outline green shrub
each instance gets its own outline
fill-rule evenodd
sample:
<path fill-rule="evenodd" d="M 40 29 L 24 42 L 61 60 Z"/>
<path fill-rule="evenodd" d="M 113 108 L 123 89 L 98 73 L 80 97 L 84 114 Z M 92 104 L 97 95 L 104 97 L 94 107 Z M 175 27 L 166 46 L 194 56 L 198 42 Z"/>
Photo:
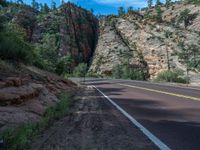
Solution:
<path fill-rule="evenodd" d="M 87 64 L 83 63 L 81 63 L 76 67 L 74 68 L 73 75 L 76 77 L 85 77 L 87 72 L 88 66 L 87 68 Z"/>
<path fill-rule="evenodd" d="M 183 83 L 187 83 L 187 80 L 184 76 L 183 78 L 184 74 L 183 71 L 179 70 L 172 70 L 174 71 L 166 70 L 168 71 L 164 71 L 158 74 L 156 80 L 156 81 L 167 82 L 172 82 Z"/>
<path fill-rule="evenodd" d="M 65 74 L 69 74 L 70 75 L 72 73 L 73 69 L 73 65 L 74 61 L 71 55 L 66 55 L 68 56 L 65 56 L 59 59 L 59 60 L 56 66 L 56 73 L 60 75 Z"/>
<path fill-rule="evenodd" d="M 112 71 L 112 74 L 114 78 L 118 79 L 122 78 L 122 73 L 123 73 L 122 69 L 122 65 L 118 65 L 114 66 L 114 67 Z"/>
<path fill-rule="evenodd" d="M 139 80 L 145 80 L 145 74 L 143 70 L 144 69 L 136 68 L 131 68 L 128 64 L 124 64 L 122 65 L 117 65 L 113 67 L 112 74 L 114 78 L 119 79 L 124 79 Z"/>
<path fill-rule="evenodd" d="M 58 63 L 58 45 L 56 35 L 47 33 L 45 34 L 44 34 L 42 39 L 40 43 L 35 44 L 35 52 L 37 56 L 37 58 L 34 62 L 34 66 L 35 64 L 36 66 L 51 72 L 56 72 L 56 66 Z"/>
<path fill-rule="evenodd" d="M 71 99 L 70 101 L 71 95 L 68 93 L 64 93 L 59 96 L 60 101 L 53 107 L 49 107 L 46 111 L 40 122 L 34 124 L 32 123 L 27 123 L 19 125 L 17 128 L 13 129 L 9 129 L 6 131 L 1 135 L 0 134 L 0 139 L 3 139 L 5 145 L 5 149 L 11 150 L 15 150 L 24 149 L 25 146 L 29 144 L 30 144 L 31 140 L 41 131 L 48 127 L 50 122 L 51 122 L 55 119 L 59 119 L 65 116 L 69 110 L 70 105 L 71 103 Z"/>
<path fill-rule="evenodd" d="M 186 2 L 191 4 L 195 4 L 199 5 L 200 4 L 200 0 L 183 0 L 186 1 Z"/>
<path fill-rule="evenodd" d="M 33 48 L 25 39 L 25 31 L 17 25 L 9 23 L 7 24 L 5 24 L 3 29 L 0 33 L 0 58 L 6 60 L 14 61 L 17 62 L 30 63 L 33 61 L 34 57 Z"/>

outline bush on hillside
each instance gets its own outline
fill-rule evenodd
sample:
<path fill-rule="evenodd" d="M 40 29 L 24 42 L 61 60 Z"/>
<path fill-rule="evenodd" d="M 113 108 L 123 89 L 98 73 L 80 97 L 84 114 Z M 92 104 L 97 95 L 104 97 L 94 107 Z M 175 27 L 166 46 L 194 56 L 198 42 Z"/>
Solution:
<path fill-rule="evenodd" d="M 41 42 L 36 44 L 35 47 L 35 52 L 37 55 L 37 60 L 33 64 L 42 69 L 44 69 L 51 72 L 55 72 L 56 70 L 56 66 L 58 63 L 58 47 L 56 35 L 47 33 L 45 34 L 44 34 L 42 39 Z"/>
<path fill-rule="evenodd" d="M 85 77 L 88 69 L 87 64 L 83 63 L 81 63 L 76 67 L 74 68 L 73 75 L 76 77 Z"/>
<path fill-rule="evenodd" d="M 61 75 L 64 74 L 68 74 L 68 75 L 72 74 L 73 70 L 73 65 L 74 61 L 72 56 L 70 55 L 66 55 L 68 56 L 65 56 L 59 59 L 59 60 L 56 66 L 56 70 L 55 70 L 57 74 Z"/>
<path fill-rule="evenodd" d="M 112 72 L 112 76 L 117 79 L 124 79 L 139 80 L 145 80 L 145 74 L 143 70 L 144 69 L 136 68 L 131 68 L 128 64 L 125 64 L 121 65 L 117 65 L 114 67 L 113 68 Z"/>
<path fill-rule="evenodd" d="M 25 31 L 17 25 L 16 24 L 8 23 L 3 26 L 3 30 L 0 33 L 0 58 L 6 60 L 8 60 L 16 62 L 30 63 L 33 61 L 34 57 L 33 48 L 25 39 Z"/>
<path fill-rule="evenodd" d="M 182 70 L 166 70 L 168 71 L 164 71 L 162 72 L 157 75 L 156 81 L 167 82 L 172 82 L 183 83 L 187 83 L 187 80 L 184 76 L 183 78 L 184 74 Z"/>
<path fill-rule="evenodd" d="M 188 3 L 191 4 L 198 4 L 199 5 L 200 4 L 200 0 L 184 0 Z"/>

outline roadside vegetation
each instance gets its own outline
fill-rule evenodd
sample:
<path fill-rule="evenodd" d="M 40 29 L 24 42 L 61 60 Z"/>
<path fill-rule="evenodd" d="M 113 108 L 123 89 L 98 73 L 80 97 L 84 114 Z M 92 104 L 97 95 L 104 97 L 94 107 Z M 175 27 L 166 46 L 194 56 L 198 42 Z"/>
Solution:
<path fill-rule="evenodd" d="M 134 68 L 132 67 L 128 64 L 123 64 L 121 65 L 116 65 L 113 69 L 112 73 L 112 77 L 116 79 L 124 79 L 139 80 L 144 80 L 147 78 L 145 78 L 146 76 L 144 71 L 142 70 L 144 69 L 138 68 Z"/>
<path fill-rule="evenodd" d="M 59 96 L 59 100 L 61 100 L 54 106 L 47 108 L 46 112 L 43 116 L 41 120 L 37 123 L 25 123 L 18 126 L 17 128 L 13 129 L 9 129 L 6 131 L 1 135 L 0 134 L 0 139 L 3 139 L 3 145 L 5 149 L 10 150 L 15 150 L 24 149 L 29 143 L 30 145 L 31 140 L 36 137 L 39 133 L 50 126 L 54 121 L 55 120 L 57 120 L 65 116 L 69 111 L 71 103 L 72 98 L 72 94 L 67 93 L 63 93 Z"/>
<path fill-rule="evenodd" d="M 155 80 L 155 81 L 162 82 L 168 82 L 183 83 L 188 83 L 189 81 L 190 80 L 186 77 L 184 77 L 184 72 L 181 70 L 166 70 L 168 71 L 164 71 L 158 74 L 156 79 Z"/>

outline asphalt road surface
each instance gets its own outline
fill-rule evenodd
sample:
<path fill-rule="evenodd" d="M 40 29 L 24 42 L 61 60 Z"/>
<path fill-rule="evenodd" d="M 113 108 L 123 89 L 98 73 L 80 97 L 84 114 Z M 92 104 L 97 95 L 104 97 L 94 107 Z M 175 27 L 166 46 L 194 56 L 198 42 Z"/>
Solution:
<path fill-rule="evenodd" d="M 157 84 L 146 82 L 135 81 L 119 80 L 88 79 L 87 78 L 85 84 L 94 86 L 115 102 L 117 104 L 135 119 L 153 134 L 171 149 L 174 150 L 200 150 L 200 89 L 194 88 Z"/>

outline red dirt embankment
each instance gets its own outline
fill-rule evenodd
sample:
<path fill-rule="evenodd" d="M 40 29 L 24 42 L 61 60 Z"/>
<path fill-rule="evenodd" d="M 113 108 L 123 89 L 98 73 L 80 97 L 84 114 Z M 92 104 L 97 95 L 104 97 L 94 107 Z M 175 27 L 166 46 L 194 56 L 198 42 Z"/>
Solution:
<path fill-rule="evenodd" d="M 64 79 L 51 73 L 45 72 L 34 67 L 29 67 L 23 66 L 19 71 L 15 68 L 5 68 L 4 66 L 0 66 L 0 134 L 6 129 L 10 127 L 14 127 L 22 123 L 35 122 L 39 121 L 47 108 L 56 104 L 59 100 L 57 97 L 61 92 L 73 90 L 76 86 L 73 82 Z"/>

